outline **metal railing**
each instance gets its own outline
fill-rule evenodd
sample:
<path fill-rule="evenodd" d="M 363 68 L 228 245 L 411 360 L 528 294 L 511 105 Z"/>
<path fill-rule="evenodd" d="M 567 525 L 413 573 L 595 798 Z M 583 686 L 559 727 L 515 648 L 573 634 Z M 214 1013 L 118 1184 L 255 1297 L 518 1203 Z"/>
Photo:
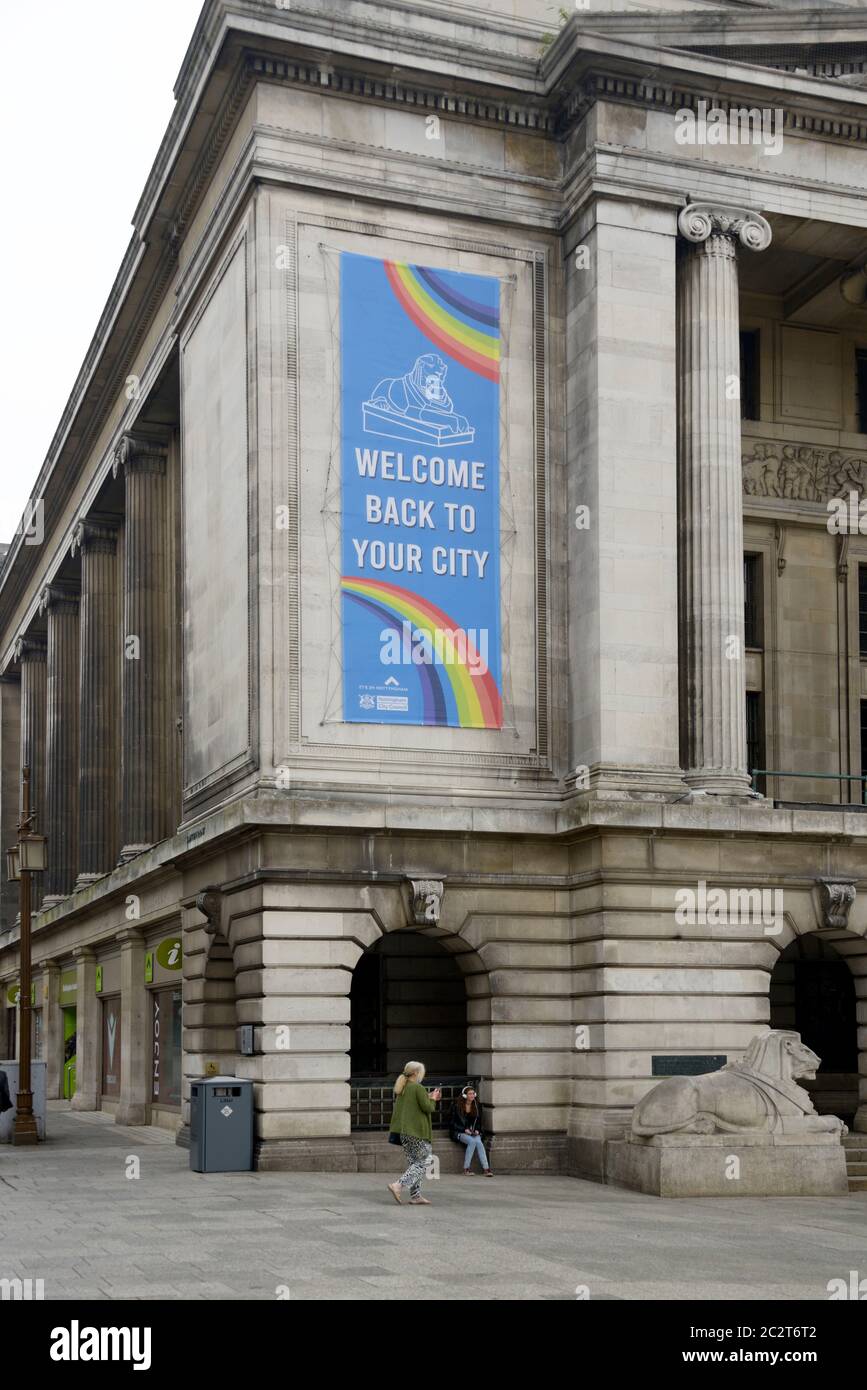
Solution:
<path fill-rule="evenodd" d="M 797 772 L 781 770 L 763 769 L 750 769 L 751 783 L 753 791 L 759 790 L 757 784 L 760 777 L 792 778 L 814 780 L 834 780 L 840 782 L 857 782 L 862 784 L 860 803 L 814 803 L 818 805 L 867 805 L 867 775 L 841 774 L 826 774 L 815 772 Z"/>
<path fill-rule="evenodd" d="M 350 1121 L 352 1130 L 387 1130 L 390 1124 L 394 1103 L 393 1086 L 395 1077 L 350 1077 Z M 463 1076 L 440 1077 L 426 1074 L 423 1084 L 429 1091 L 440 1085 L 442 1091 L 442 1099 L 436 1107 L 432 1119 L 432 1127 L 439 1130 L 448 1128 L 452 1106 L 460 1095 L 462 1089 L 470 1084 L 478 1090 L 478 1078 Z"/>

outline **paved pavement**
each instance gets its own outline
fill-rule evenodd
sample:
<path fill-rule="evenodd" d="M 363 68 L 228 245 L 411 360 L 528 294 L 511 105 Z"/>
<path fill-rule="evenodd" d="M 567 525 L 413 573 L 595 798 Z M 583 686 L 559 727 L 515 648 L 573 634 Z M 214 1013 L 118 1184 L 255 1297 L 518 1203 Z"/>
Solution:
<path fill-rule="evenodd" d="M 118 1127 L 106 1115 L 51 1112 L 48 1139 L 36 1149 L 0 1148 L 0 1278 L 44 1279 L 46 1299 L 127 1299 L 476 1300 L 574 1300 L 580 1286 L 594 1299 L 828 1299 L 827 1282 L 856 1270 L 867 1278 L 867 1192 L 839 1198 L 660 1200 L 566 1177 L 443 1178 L 424 1187 L 434 1206 L 398 1209 L 386 1189 L 384 1175 L 257 1174 L 196 1175 L 188 1170 L 188 1154 L 158 1129 Z M 140 1159 L 140 1178 L 127 1178 L 130 1156 Z"/>

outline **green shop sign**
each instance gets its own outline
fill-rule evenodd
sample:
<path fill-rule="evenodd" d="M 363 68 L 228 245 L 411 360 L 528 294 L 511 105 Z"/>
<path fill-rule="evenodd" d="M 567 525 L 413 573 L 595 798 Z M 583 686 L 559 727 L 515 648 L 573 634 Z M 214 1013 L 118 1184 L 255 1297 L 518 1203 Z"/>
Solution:
<path fill-rule="evenodd" d="M 164 939 L 156 949 L 156 959 L 160 966 L 169 970 L 181 970 L 183 962 L 182 942 L 179 936 Z"/>
<path fill-rule="evenodd" d="M 145 983 L 153 983 L 154 952 L 151 949 L 145 952 Z"/>
<path fill-rule="evenodd" d="M 101 994 L 103 989 L 103 966 L 98 964 L 96 968 L 95 976 L 96 984 L 95 986 L 97 994 Z"/>
<path fill-rule="evenodd" d="M 71 969 L 62 972 L 60 979 L 60 1003 L 64 1006 L 70 1006 L 75 1003 L 77 994 L 77 969 Z"/>
<path fill-rule="evenodd" d="M 8 1004 L 13 1007 L 18 1005 L 20 998 L 20 983 L 16 982 L 8 987 L 6 994 Z M 36 984 L 31 982 L 30 998 L 31 1006 L 35 1008 L 36 1002 Z"/>

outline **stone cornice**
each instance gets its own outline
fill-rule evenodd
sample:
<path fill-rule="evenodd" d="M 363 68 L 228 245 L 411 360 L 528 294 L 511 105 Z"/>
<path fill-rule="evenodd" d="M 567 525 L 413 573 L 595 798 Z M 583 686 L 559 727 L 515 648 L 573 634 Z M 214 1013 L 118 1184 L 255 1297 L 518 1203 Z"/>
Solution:
<path fill-rule="evenodd" d="M 695 72 L 681 72 L 676 82 L 669 81 L 667 75 L 625 75 L 600 69 L 588 72 L 572 84 L 566 82 L 555 122 L 557 134 L 562 138 L 575 128 L 594 105 L 602 101 L 673 112 L 686 109 L 696 111 L 702 99 L 727 113 L 735 107 L 769 106 L 782 111 L 783 132 L 828 138 L 840 143 L 867 143 L 867 94 L 847 87 L 832 93 L 827 92 L 828 83 L 822 82 L 823 92 L 808 94 L 775 87 L 770 90 L 756 87 L 750 80 L 754 72 L 748 68 L 740 82 L 728 84 L 735 90 L 721 92 L 708 75 Z M 852 96 L 861 97 L 860 101 L 853 103 Z M 766 76 L 779 76 L 768 71 Z M 830 95 L 838 99 L 829 102 Z"/>
<path fill-rule="evenodd" d="M 776 9 L 763 5 L 744 5 L 740 10 L 728 9 L 722 15 L 720 5 L 710 0 L 706 11 L 650 11 L 613 14 L 576 14 L 578 29 L 591 29 L 597 34 L 612 37 L 622 36 L 634 42 L 696 50 L 777 46 L 808 46 L 818 48 L 846 43 L 867 42 L 867 17 L 862 10 L 820 7 L 794 9 L 784 0 Z"/>
<path fill-rule="evenodd" d="M 483 92 L 473 93 L 469 82 L 454 90 L 429 79 L 425 81 L 399 80 L 348 66 L 321 65 L 317 62 L 278 58 L 252 53 L 247 56 L 247 66 L 256 79 L 315 89 L 333 95 L 410 108 L 421 115 L 434 114 L 449 116 L 551 135 L 555 133 L 556 111 L 542 96 L 537 101 L 518 91 L 502 97 Z"/>

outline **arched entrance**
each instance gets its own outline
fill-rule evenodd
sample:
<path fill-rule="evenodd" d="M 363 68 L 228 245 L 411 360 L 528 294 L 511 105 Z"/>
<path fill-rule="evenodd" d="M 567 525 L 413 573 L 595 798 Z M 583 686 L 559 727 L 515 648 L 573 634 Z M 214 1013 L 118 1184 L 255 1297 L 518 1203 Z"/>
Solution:
<path fill-rule="evenodd" d="M 355 967 L 350 994 L 351 1130 L 359 1131 L 387 1128 L 393 1104 L 392 1090 L 394 1079 L 409 1059 L 423 1060 L 427 1069 L 425 1085 L 442 1084 L 444 1096 L 439 1115 L 447 1116 L 451 1101 L 470 1077 L 478 1083 L 489 1069 L 488 1054 L 469 1053 L 469 1032 L 473 1007 L 475 1021 L 486 1024 L 489 1008 L 487 987 L 475 993 L 471 1007 L 468 979 L 482 971 L 481 963 L 466 943 L 446 933 L 406 929 L 387 933 L 366 950 Z"/>
<path fill-rule="evenodd" d="M 855 980 L 846 956 L 854 953 L 864 957 L 867 952 L 867 943 L 852 934 L 836 934 L 833 943 L 819 933 L 811 933 L 794 939 L 782 953 L 772 973 L 770 987 L 770 1027 L 781 1029 L 793 1029 L 799 1032 L 803 1040 L 822 1060 L 815 1080 L 802 1083 L 809 1090 L 818 1112 L 837 1114 L 851 1129 L 859 1101 L 859 1067 Z"/>

